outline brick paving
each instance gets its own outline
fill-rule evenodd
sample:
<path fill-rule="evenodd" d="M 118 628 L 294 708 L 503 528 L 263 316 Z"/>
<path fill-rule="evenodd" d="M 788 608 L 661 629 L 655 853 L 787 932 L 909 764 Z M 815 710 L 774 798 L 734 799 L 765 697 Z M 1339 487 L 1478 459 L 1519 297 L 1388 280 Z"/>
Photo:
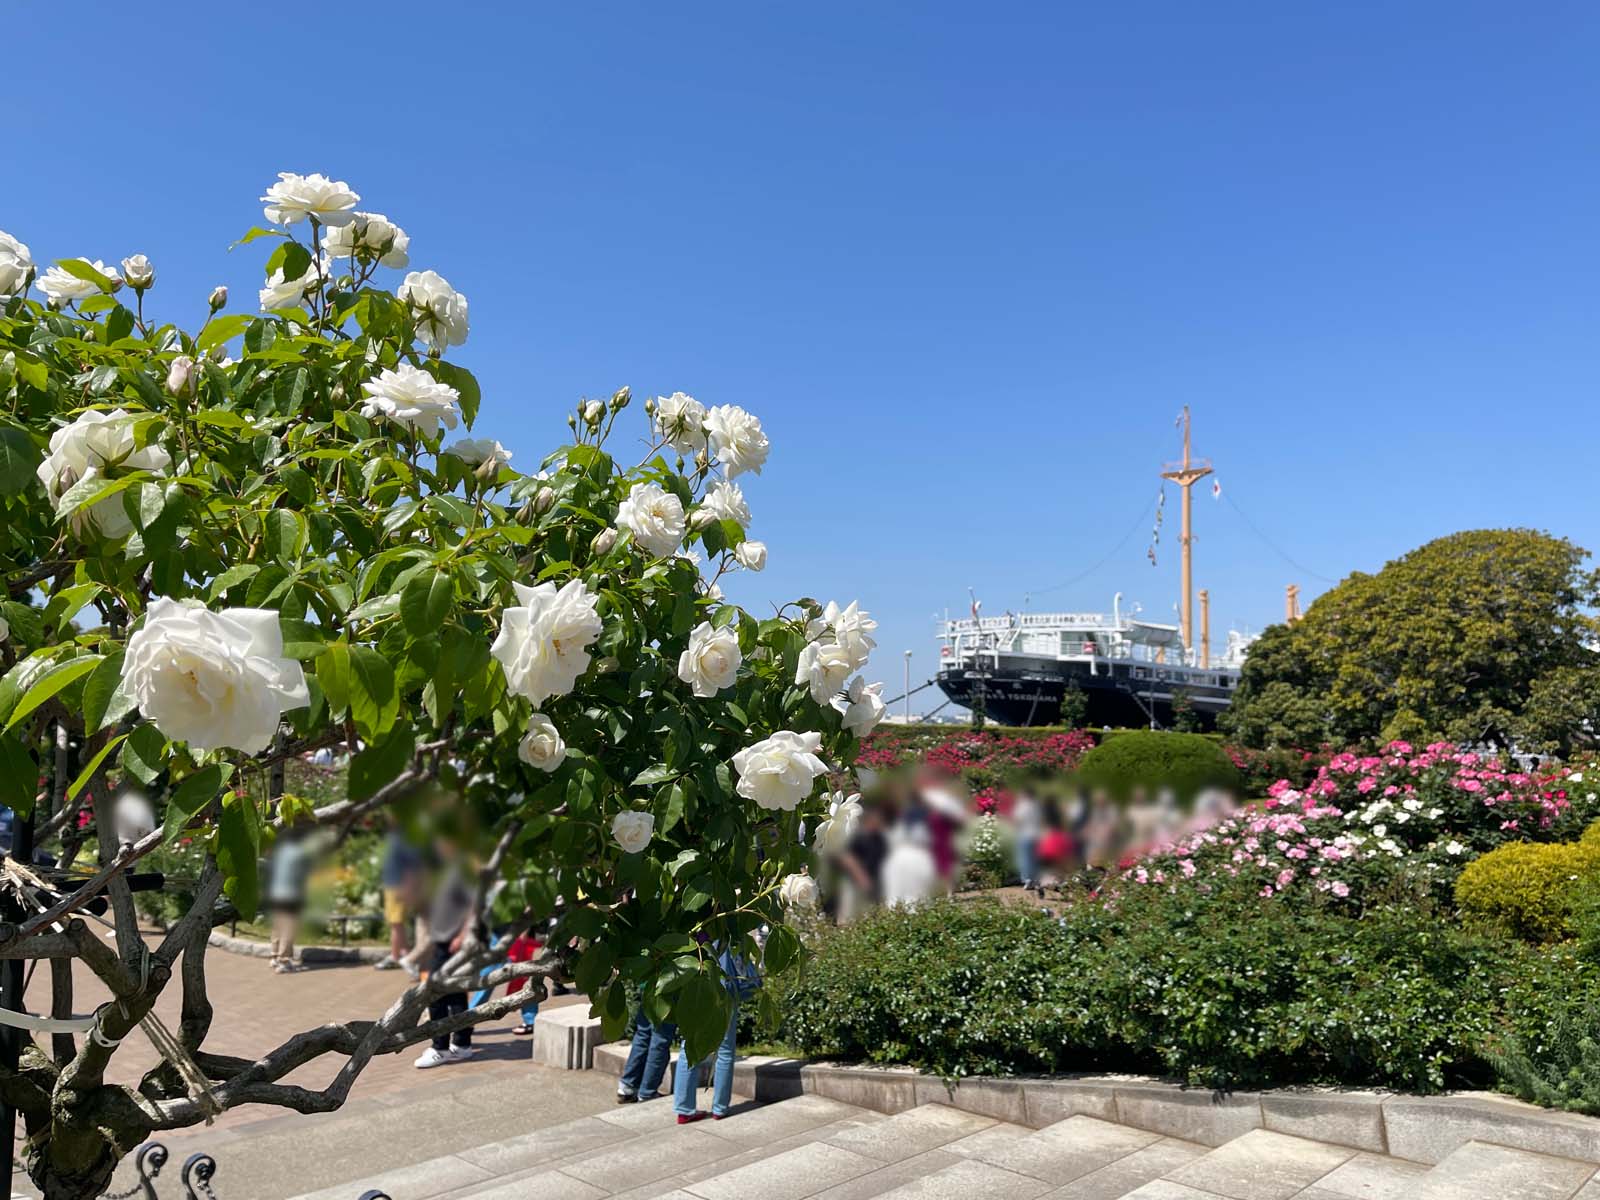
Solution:
<path fill-rule="evenodd" d="M 215 1015 L 206 1050 L 254 1059 L 299 1032 L 326 1022 L 379 1017 L 410 982 L 403 971 L 377 971 L 367 964 L 307 966 L 302 972 L 274 974 L 267 959 L 229 953 L 212 946 L 207 953 L 208 989 Z M 519 1021 L 515 1010 L 504 1018 L 475 1028 L 474 1040 L 479 1052 L 472 1062 L 419 1072 L 412 1064 L 421 1047 L 372 1059 L 351 1090 L 349 1103 L 403 1091 L 420 1094 L 450 1078 L 527 1071 L 531 1055 L 530 1039 L 510 1034 Z M 135 1029 L 119 1049 L 107 1074 L 112 1081 L 132 1084 L 160 1058 L 142 1031 Z M 345 1060 L 343 1055 L 327 1055 L 292 1072 L 284 1081 L 310 1087 L 326 1087 Z M 86 1014 L 110 995 L 86 967 L 75 962 L 75 1011 Z M 222 1114 L 212 1128 L 225 1128 L 280 1114 L 286 1110 L 262 1106 L 245 1106 Z M 156 1012 L 174 1032 L 178 1028 L 181 985 L 176 975 L 156 1004 Z M 28 1011 L 49 1011 L 49 970 L 39 967 L 25 996 Z M 569 995 L 546 999 L 547 1008 L 588 1001 Z M 160 935 L 149 931 L 146 939 L 154 946 Z"/>

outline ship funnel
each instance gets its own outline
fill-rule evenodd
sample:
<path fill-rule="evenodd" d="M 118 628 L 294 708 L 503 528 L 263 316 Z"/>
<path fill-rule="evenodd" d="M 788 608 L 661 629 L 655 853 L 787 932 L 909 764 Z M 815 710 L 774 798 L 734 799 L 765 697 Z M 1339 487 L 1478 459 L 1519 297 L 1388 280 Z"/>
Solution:
<path fill-rule="evenodd" d="M 1120 629 L 1121 623 L 1120 604 L 1122 597 L 1121 591 L 1114 593 L 1113 606 L 1114 625 Z"/>

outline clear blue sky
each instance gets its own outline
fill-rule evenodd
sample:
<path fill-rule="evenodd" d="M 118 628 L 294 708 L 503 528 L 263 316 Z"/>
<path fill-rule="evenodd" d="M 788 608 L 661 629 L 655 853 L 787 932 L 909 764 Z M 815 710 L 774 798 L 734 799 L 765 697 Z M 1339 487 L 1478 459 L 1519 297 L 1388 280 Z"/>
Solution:
<path fill-rule="evenodd" d="M 1159 462 L 1174 451 L 1173 416 L 1186 401 L 1232 505 L 1201 501 L 1196 579 L 1214 594 L 1214 628 L 1276 620 L 1287 581 L 1313 595 L 1333 579 L 1458 528 L 1531 524 L 1600 549 L 1594 481 L 1600 204 L 1600 11 L 1590 4 L 829 4 L 390 5 L 358 11 L 229 4 L 11 7 L 0 222 L 44 259 L 150 254 L 164 311 L 191 321 L 218 280 L 248 305 L 259 282 L 259 247 L 225 250 L 261 214 L 255 199 L 278 170 L 331 173 L 409 230 L 414 267 L 438 269 L 471 298 L 472 338 L 458 356 L 484 383 L 480 430 L 508 443 L 525 469 L 565 434 L 563 414 L 579 395 L 687 391 L 708 403 L 740 403 L 763 418 L 774 446 L 769 468 L 746 486 L 772 565 L 732 593 L 753 606 L 800 594 L 859 599 L 881 619 L 878 673 L 898 692 L 902 649 L 915 648 L 918 679 L 936 662 L 930 616 L 977 590 L 991 614 L 1009 607 L 1105 609 L 1118 588 L 1153 618 L 1170 614 L 1176 591 L 1175 535 L 1153 571 L 1143 557 Z M 1046 593 L 1105 557 L 1136 523 L 1123 549 L 1090 577 Z"/>

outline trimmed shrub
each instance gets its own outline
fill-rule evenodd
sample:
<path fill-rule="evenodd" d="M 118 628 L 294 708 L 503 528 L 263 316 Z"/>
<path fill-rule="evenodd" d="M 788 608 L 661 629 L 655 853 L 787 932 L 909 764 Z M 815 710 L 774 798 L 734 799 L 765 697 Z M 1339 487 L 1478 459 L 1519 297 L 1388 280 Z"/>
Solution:
<path fill-rule="evenodd" d="M 1181 804 L 1190 804 L 1200 791 L 1215 788 L 1237 795 L 1243 791 L 1244 778 L 1221 746 L 1214 740 L 1201 735 L 1173 732 L 1133 731 L 1104 742 L 1084 755 L 1079 765 L 1080 779 L 1090 789 L 1103 789 L 1117 800 L 1126 802 L 1137 791 L 1152 797 L 1169 789 Z"/>
<path fill-rule="evenodd" d="M 1267 904 L 1240 892 L 1177 897 L 1155 889 L 1124 897 L 1113 907 L 1080 898 L 1056 918 L 1034 909 L 983 902 L 936 902 L 912 911 L 886 911 L 822 936 L 805 971 L 784 1000 L 783 1041 L 811 1054 L 914 1066 L 949 1076 L 1082 1071 L 1148 1071 L 1215 1088 L 1294 1083 L 1342 1083 L 1425 1091 L 1490 1081 L 1489 1070 L 1474 1048 L 1491 1029 L 1504 952 L 1491 941 L 1402 907 L 1357 919 L 1322 910 Z"/>
<path fill-rule="evenodd" d="M 1485 1054 L 1497 1072 L 1501 1089 L 1538 1105 L 1600 1115 L 1600 963 L 1567 945 L 1528 955 L 1506 997 L 1506 1013 L 1499 1032 L 1485 1042 Z"/>
<path fill-rule="evenodd" d="M 1584 891 L 1594 887 L 1600 866 L 1600 842 L 1587 839 L 1578 843 L 1508 843 L 1478 858 L 1463 869 L 1455 885 L 1455 902 L 1464 915 L 1502 924 L 1514 935 L 1532 941 L 1556 941 L 1573 935 L 1572 913 Z"/>

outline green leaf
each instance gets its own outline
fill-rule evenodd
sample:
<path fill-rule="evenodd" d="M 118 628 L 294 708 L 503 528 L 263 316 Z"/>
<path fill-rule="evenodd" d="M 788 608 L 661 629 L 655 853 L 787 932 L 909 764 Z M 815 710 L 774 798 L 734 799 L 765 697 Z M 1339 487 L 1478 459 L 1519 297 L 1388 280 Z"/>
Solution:
<path fill-rule="evenodd" d="M 12 425 L 0 425 L 0 493 L 14 495 L 23 492 L 32 486 L 36 479 L 36 470 L 40 460 L 37 449 L 24 430 Z"/>
<path fill-rule="evenodd" d="M 259 826 L 250 796 L 229 791 L 224 797 L 215 851 L 218 865 L 224 873 L 224 890 L 245 920 L 254 919 L 258 908 L 258 870 L 257 865 Z"/>
<path fill-rule="evenodd" d="M 477 381 L 470 371 L 451 363 L 439 361 L 434 364 L 435 374 L 440 380 L 458 390 L 460 407 L 465 424 L 470 429 L 474 422 L 481 403 L 481 390 Z"/>
<path fill-rule="evenodd" d="M 6 731 L 14 728 L 42 705 L 57 695 L 71 684 L 95 669 L 104 660 L 98 655 L 89 655 L 55 663 L 44 671 L 21 696 L 6 725 Z"/>
<path fill-rule="evenodd" d="M 74 277 L 94 284 L 106 293 L 110 293 L 113 287 L 112 280 L 98 271 L 86 260 L 79 258 L 57 260 L 56 265 Z"/>
<path fill-rule="evenodd" d="M 615 965 L 615 954 L 609 946 L 602 942 L 593 944 L 582 955 L 574 971 L 574 980 L 583 994 L 596 998 L 609 980 Z"/>
<path fill-rule="evenodd" d="M 127 735 L 118 735 L 108 741 L 84 767 L 71 785 L 66 789 L 65 796 L 69 802 L 76 801 L 79 795 L 94 777 L 101 766 L 111 754 L 125 740 Z"/>
<path fill-rule="evenodd" d="M 243 333 L 257 317 L 250 314 L 232 314 L 225 316 L 213 317 L 206 325 L 196 340 L 197 349 L 203 352 L 214 348 Z"/>
<path fill-rule="evenodd" d="M 409 764 L 415 750 L 415 736 L 410 722 L 399 722 L 384 739 L 366 747 L 352 757 L 348 774 L 348 797 L 355 803 L 367 799 L 402 773 Z"/>
<path fill-rule="evenodd" d="M 260 564 L 242 563 L 230 567 L 223 571 L 212 581 L 209 591 L 210 599 L 215 600 L 235 586 L 255 576 L 261 569 Z"/>
<path fill-rule="evenodd" d="M 133 730 L 128 736 L 121 758 L 122 768 L 146 785 L 150 784 L 166 769 L 165 754 L 167 739 L 154 725 L 146 722 Z"/>
<path fill-rule="evenodd" d="M 197 814 L 216 797 L 231 776 L 233 767 L 214 763 L 205 767 L 184 779 L 168 798 L 163 829 L 165 842 L 170 843 L 184 830 Z"/>
<path fill-rule="evenodd" d="M 249 244 L 261 238 L 268 237 L 284 238 L 288 237 L 288 233 L 284 230 L 259 227 L 252 227 L 228 248 L 230 249 Z"/>
<path fill-rule="evenodd" d="M 678 776 L 678 772 L 674 769 L 660 764 L 645 769 L 632 780 L 632 787 L 648 787 L 663 783 Z"/>
<path fill-rule="evenodd" d="M 108 313 L 105 324 L 105 342 L 109 345 L 128 337 L 133 331 L 135 322 L 134 314 L 120 304 L 116 304 Z"/>
<path fill-rule="evenodd" d="M 764 950 L 763 961 L 767 974 L 774 975 L 782 973 L 800 954 L 801 944 L 796 934 L 788 926 L 779 924 L 771 928 Z"/>
<path fill-rule="evenodd" d="M 349 649 L 349 702 L 351 715 L 361 736 L 368 741 L 378 741 L 393 725 L 398 712 L 398 696 L 393 669 L 383 655 L 368 647 L 356 646 Z"/>
<path fill-rule="evenodd" d="M 35 799 L 39 775 L 38 767 L 26 746 L 14 735 L 0 733 L 0 804 L 20 812 L 30 811 Z"/>
<path fill-rule="evenodd" d="M 117 696 L 125 652 L 118 650 L 101 661 L 85 683 L 83 699 L 83 713 L 86 733 L 92 734 L 107 724 L 120 718 L 135 707 L 135 701 L 130 692 Z"/>
<path fill-rule="evenodd" d="M 408 632 L 418 638 L 436 638 L 445 624 L 454 598 L 454 579 L 449 573 L 440 571 L 425 571 L 416 575 L 405 585 L 400 598 L 400 614 Z"/>
<path fill-rule="evenodd" d="M 288 509 L 276 508 L 268 511 L 263 519 L 266 551 L 281 562 L 291 563 L 297 558 L 304 543 L 305 531 L 304 524 L 298 514 Z"/>
<path fill-rule="evenodd" d="M 702 971 L 685 977 L 674 994 L 672 1008 L 674 1018 L 685 1039 L 690 1061 L 697 1062 L 708 1056 L 715 1050 L 725 1034 L 729 1015 L 729 997 L 719 980 Z"/>
<path fill-rule="evenodd" d="M 338 720 L 348 708 L 350 701 L 350 647 L 342 639 L 327 646 L 316 662 L 316 673 L 327 700 L 331 716 Z"/>

